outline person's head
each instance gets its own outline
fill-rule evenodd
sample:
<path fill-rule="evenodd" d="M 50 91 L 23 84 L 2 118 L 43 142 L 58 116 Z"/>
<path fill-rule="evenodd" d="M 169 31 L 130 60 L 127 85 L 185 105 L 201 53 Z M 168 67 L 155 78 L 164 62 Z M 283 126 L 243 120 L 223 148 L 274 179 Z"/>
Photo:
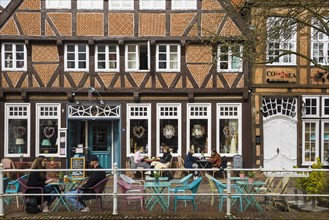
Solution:
<path fill-rule="evenodd" d="M 194 153 L 194 151 L 190 149 L 188 152 L 188 155 L 193 155 Z"/>
<path fill-rule="evenodd" d="M 46 166 L 46 162 L 47 160 L 45 156 L 44 156 L 41 155 L 37 157 L 34 161 L 31 168 L 34 169 L 44 169 Z"/>
<path fill-rule="evenodd" d="M 163 152 L 166 153 L 170 152 L 170 148 L 167 146 L 166 146 L 163 148 Z"/>
<path fill-rule="evenodd" d="M 142 152 L 144 152 L 144 147 L 142 145 L 140 148 L 139 146 L 139 151 Z"/>
<path fill-rule="evenodd" d="M 215 155 L 217 153 L 216 148 L 213 148 L 211 154 L 211 155 Z"/>
<path fill-rule="evenodd" d="M 94 166 L 98 165 L 98 161 L 99 161 L 98 157 L 95 155 L 90 155 L 89 160 L 89 166 L 92 167 L 96 167 Z"/>

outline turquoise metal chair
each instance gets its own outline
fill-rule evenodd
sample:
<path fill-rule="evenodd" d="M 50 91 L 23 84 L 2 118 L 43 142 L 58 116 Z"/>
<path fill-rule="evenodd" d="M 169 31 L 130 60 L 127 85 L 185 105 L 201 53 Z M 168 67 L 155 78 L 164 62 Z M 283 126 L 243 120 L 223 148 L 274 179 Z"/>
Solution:
<path fill-rule="evenodd" d="M 193 175 L 192 173 L 180 179 L 174 179 L 170 180 L 171 184 L 172 184 L 170 188 L 169 186 L 169 192 L 175 192 L 175 187 L 172 187 L 174 183 L 176 187 L 178 185 L 187 186 L 189 182 L 189 181 Z M 169 207 L 170 198 L 170 194 L 168 197 L 168 205 Z M 186 206 L 186 200 L 185 202 L 185 208 Z"/>
<path fill-rule="evenodd" d="M 199 177 L 186 186 L 177 186 L 175 187 L 174 206 L 174 212 L 176 212 L 177 206 L 177 201 L 179 200 L 188 201 L 192 201 L 194 209 L 194 212 L 196 209 L 195 196 L 197 192 L 199 187 L 202 180 L 202 177 Z M 186 194 L 189 190 L 191 193 Z"/>
<path fill-rule="evenodd" d="M 217 188 L 217 190 L 219 194 L 220 199 L 219 206 L 219 211 L 222 211 L 223 204 L 225 199 L 227 199 L 227 195 L 224 195 L 226 190 L 227 190 L 227 185 L 222 183 L 216 179 L 214 177 L 210 176 L 211 179 L 215 184 Z M 243 200 L 242 195 L 232 195 L 235 194 L 243 194 L 243 190 L 235 184 L 231 184 L 231 186 L 232 192 L 231 190 L 232 207 L 239 199 L 240 205 L 240 212 L 244 211 L 243 210 Z"/>
<path fill-rule="evenodd" d="M 6 188 L 3 189 L 5 189 L 5 193 L 8 194 L 16 194 L 20 192 L 21 191 L 20 186 L 20 184 L 18 180 L 19 176 L 16 180 L 9 181 Z M 28 178 L 28 174 L 26 174 L 22 176 L 19 178 L 26 179 Z M 16 198 L 17 208 L 19 208 L 19 200 L 17 195 Z M 5 200 L 8 205 L 10 202 L 10 197 L 8 197 L 7 200 Z"/>

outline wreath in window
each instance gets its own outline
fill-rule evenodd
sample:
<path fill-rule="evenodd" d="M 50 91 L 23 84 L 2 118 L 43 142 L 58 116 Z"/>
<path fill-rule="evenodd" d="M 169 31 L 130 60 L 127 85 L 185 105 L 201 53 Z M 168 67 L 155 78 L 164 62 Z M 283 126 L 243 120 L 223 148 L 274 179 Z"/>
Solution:
<path fill-rule="evenodd" d="M 144 134 L 146 129 L 141 126 L 135 126 L 133 129 L 133 135 L 138 139 L 142 138 Z"/>
<path fill-rule="evenodd" d="M 16 126 L 18 127 L 13 127 L 12 131 L 16 139 L 17 138 L 22 138 L 24 135 L 26 131 L 26 128 L 22 126 Z"/>
<path fill-rule="evenodd" d="M 174 135 L 175 137 L 175 129 L 173 125 L 166 125 L 163 129 L 163 134 L 167 139 L 171 139 Z"/>
<path fill-rule="evenodd" d="M 53 127 L 46 127 L 43 129 L 43 133 L 45 137 L 49 139 L 50 138 L 55 134 L 55 128 Z"/>
<path fill-rule="evenodd" d="M 194 126 L 192 130 L 192 136 L 196 137 L 197 138 L 202 138 L 205 132 L 205 131 L 204 127 L 199 124 L 198 124 L 194 125 Z"/>

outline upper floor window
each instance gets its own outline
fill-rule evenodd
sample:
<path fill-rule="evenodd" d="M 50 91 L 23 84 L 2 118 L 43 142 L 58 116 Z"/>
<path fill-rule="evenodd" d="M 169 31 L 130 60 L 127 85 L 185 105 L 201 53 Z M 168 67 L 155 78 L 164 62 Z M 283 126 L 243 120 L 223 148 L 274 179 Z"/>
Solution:
<path fill-rule="evenodd" d="M 27 53 L 25 44 L 19 43 L 6 43 L 2 44 L 2 53 L 1 57 L 2 63 L 2 70 L 17 71 L 26 71 L 27 69 Z"/>
<path fill-rule="evenodd" d="M 329 36 L 323 32 L 325 28 L 318 19 L 313 20 L 312 35 L 312 43 L 311 47 L 312 53 L 312 58 L 316 63 L 324 65 L 328 65 L 329 59 Z M 329 21 L 329 19 L 325 19 L 327 24 Z"/>
<path fill-rule="evenodd" d="M 70 9 L 71 7 L 71 0 L 46 0 L 46 8 L 49 9 Z"/>
<path fill-rule="evenodd" d="M 240 45 L 235 45 L 229 46 L 225 45 L 221 45 L 219 46 L 218 47 L 218 54 L 217 71 L 219 72 L 228 71 L 232 71 L 237 72 L 237 71 L 241 72 L 242 70 L 242 58 L 241 60 L 242 52 L 242 46 Z"/>
<path fill-rule="evenodd" d="M 77 0 L 77 8 L 80 9 L 103 9 L 103 0 Z"/>
<path fill-rule="evenodd" d="M 148 41 L 147 43 L 129 44 L 126 45 L 125 55 L 126 71 L 146 71 L 150 70 L 150 46 Z"/>
<path fill-rule="evenodd" d="M 65 71 L 88 71 L 88 64 L 89 50 L 88 45 L 84 44 L 69 44 L 65 45 Z"/>
<path fill-rule="evenodd" d="M 11 157 L 30 156 L 29 142 L 30 140 L 30 104 L 26 103 L 5 103 L 5 120 L 4 139 L 5 157 L 9 156 Z"/>
<path fill-rule="evenodd" d="M 109 0 L 109 10 L 133 10 L 134 8 L 134 0 Z"/>
<path fill-rule="evenodd" d="M 156 9 L 165 10 L 166 6 L 166 0 L 140 0 L 140 8 L 141 10 L 146 9 L 146 10 L 150 9 L 151 10 Z"/>
<path fill-rule="evenodd" d="M 267 21 L 267 60 L 270 64 L 279 65 L 287 65 L 296 64 L 296 55 L 291 54 L 290 52 L 296 52 L 296 24 L 295 20 L 278 17 L 270 17 Z"/>
<path fill-rule="evenodd" d="M 197 9 L 197 0 L 172 0 L 172 4 L 171 6 L 173 10 L 182 10 Z"/>
<path fill-rule="evenodd" d="M 96 50 L 95 54 L 96 52 L 95 60 L 96 66 L 95 70 L 98 71 L 119 71 L 119 47 L 116 45 L 97 45 L 95 50 Z"/>
<path fill-rule="evenodd" d="M 315 96 L 314 97 L 304 96 L 302 102 L 302 116 L 305 117 L 319 117 L 320 113 L 319 102 L 320 104 L 320 98 Z"/>
<path fill-rule="evenodd" d="M 157 67 L 157 71 L 180 71 L 180 45 L 174 44 L 159 44 L 161 45 L 157 45 L 157 51 L 156 55 L 157 63 L 156 69 Z"/>

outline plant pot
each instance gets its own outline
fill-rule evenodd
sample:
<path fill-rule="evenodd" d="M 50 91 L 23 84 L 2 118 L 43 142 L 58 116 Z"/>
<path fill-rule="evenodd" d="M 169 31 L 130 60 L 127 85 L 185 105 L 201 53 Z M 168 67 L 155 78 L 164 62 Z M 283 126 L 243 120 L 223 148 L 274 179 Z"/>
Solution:
<path fill-rule="evenodd" d="M 248 182 L 251 183 L 255 182 L 254 181 L 254 178 L 248 178 Z"/>
<path fill-rule="evenodd" d="M 244 178 L 245 176 L 245 174 L 244 173 L 240 173 L 239 176 L 240 178 Z"/>

